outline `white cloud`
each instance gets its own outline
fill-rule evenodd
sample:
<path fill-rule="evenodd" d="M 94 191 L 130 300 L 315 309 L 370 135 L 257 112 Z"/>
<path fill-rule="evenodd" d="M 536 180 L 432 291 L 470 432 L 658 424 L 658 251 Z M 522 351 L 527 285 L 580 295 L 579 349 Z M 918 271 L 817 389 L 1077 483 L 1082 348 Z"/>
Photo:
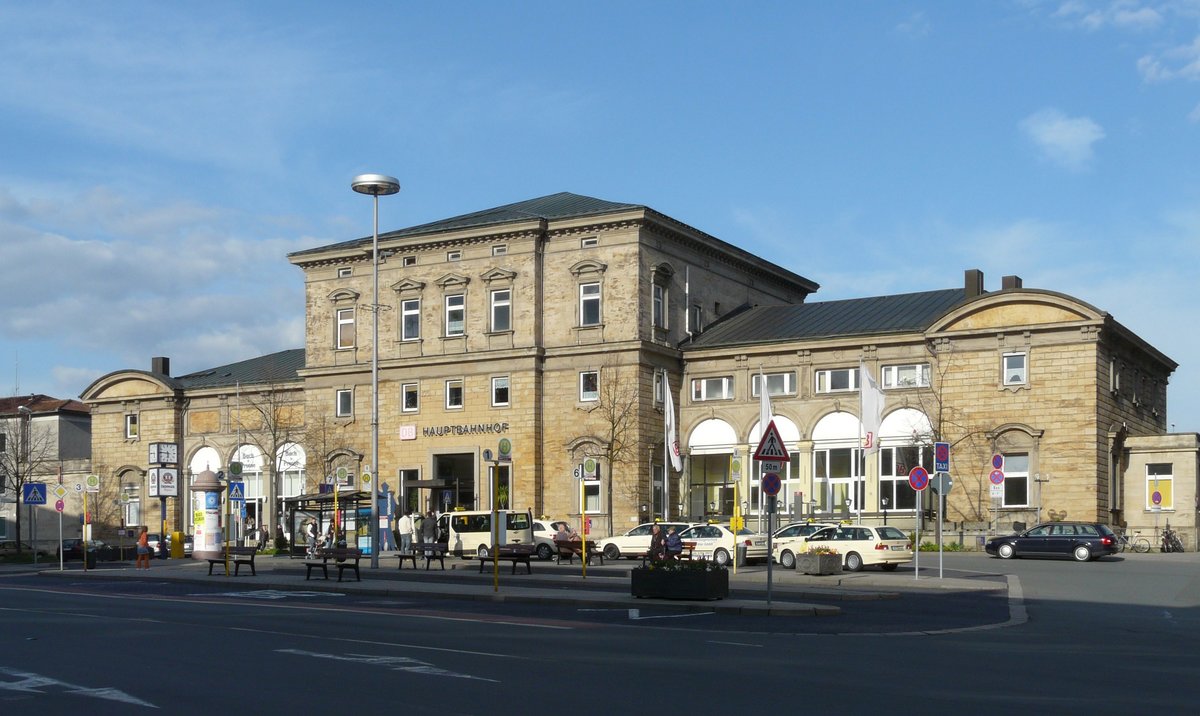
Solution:
<path fill-rule="evenodd" d="M 923 11 L 918 11 L 913 13 L 906 19 L 896 25 L 895 31 L 899 34 L 915 38 L 921 38 L 929 35 L 932 31 L 932 25 Z"/>
<path fill-rule="evenodd" d="M 1074 171 L 1081 171 L 1089 166 L 1094 156 L 1093 145 L 1106 136 L 1100 125 L 1086 117 L 1070 118 L 1058 109 L 1046 108 L 1032 114 L 1021 121 L 1019 127 L 1048 160 L 1064 168 Z"/>
<path fill-rule="evenodd" d="M 1200 123 L 1200 104 L 1196 104 L 1198 105 L 1187 115 L 1188 120 L 1194 123 Z"/>
<path fill-rule="evenodd" d="M 1170 48 L 1156 55 L 1146 55 L 1140 58 L 1137 63 L 1138 70 L 1147 82 L 1162 82 L 1178 79 L 1194 81 L 1200 80 L 1200 34 L 1191 43 Z"/>
<path fill-rule="evenodd" d="M 1143 31 L 1158 28 L 1164 21 L 1163 15 L 1155 8 L 1133 0 L 1117 0 L 1101 6 L 1076 0 L 1071 0 L 1060 4 L 1051 17 L 1083 28 L 1089 31 L 1098 31 L 1107 27 L 1125 30 Z"/>

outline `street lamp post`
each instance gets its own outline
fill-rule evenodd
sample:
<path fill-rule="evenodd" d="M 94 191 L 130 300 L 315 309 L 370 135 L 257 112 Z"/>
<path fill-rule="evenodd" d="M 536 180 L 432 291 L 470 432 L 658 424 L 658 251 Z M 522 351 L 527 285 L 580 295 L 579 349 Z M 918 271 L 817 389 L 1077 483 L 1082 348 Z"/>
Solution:
<path fill-rule="evenodd" d="M 361 174 L 352 179 L 352 189 L 356 192 L 374 196 L 372 259 L 373 276 L 372 321 L 372 355 L 371 378 L 372 389 L 371 436 L 371 458 L 369 491 L 371 509 L 370 513 L 369 542 L 371 553 L 371 568 L 378 568 L 379 546 L 378 506 L 379 462 L 379 402 L 378 398 L 379 322 L 379 261 L 378 238 L 378 198 L 382 195 L 391 195 L 399 192 L 400 186 L 396 178 L 380 174 Z"/>
<path fill-rule="evenodd" d="M 31 461 L 31 449 L 30 442 L 32 434 L 31 430 L 32 410 L 26 405 L 21 405 L 17 408 L 19 414 L 23 416 L 23 445 L 18 445 L 18 451 L 24 451 L 24 464 L 23 468 L 26 474 L 25 480 L 21 481 L 21 462 L 19 456 L 17 461 L 18 465 L 16 480 L 21 484 L 32 480 L 32 472 L 29 465 Z M 29 540 L 34 557 L 34 563 L 37 564 L 37 549 L 35 521 L 33 507 L 27 505 Z M 17 540 L 18 553 L 20 550 L 20 534 L 18 529 Z"/>

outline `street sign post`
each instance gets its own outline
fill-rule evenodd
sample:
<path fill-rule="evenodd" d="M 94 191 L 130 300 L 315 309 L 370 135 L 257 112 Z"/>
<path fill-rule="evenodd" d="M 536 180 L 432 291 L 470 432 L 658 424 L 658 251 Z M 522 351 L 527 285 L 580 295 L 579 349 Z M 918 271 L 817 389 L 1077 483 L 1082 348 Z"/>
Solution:
<path fill-rule="evenodd" d="M 934 447 L 934 454 L 935 472 L 942 473 L 949 473 L 950 449 L 950 444 L 947 442 L 935 442 Z"/>
<path fill-rule="evenodd" d="M 909 484 L 912 489 L 919 492 L 924 490 L 928 487 L 930 479 L 928 471 L 923 466 L 915 466 L 909 473 Z"/>
<path fill-rule="evenodd" d="M 47 504 L 47 489 L 45 483 L 34 482 L 23 484 L 23 503 L 28 506 L 33 505 L 43 505 Z"/>

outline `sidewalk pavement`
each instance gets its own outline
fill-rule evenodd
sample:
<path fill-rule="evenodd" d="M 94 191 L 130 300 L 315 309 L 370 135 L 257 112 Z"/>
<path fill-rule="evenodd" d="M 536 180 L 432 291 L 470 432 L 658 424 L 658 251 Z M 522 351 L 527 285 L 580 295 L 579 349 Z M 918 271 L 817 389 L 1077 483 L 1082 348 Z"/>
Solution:
<path fill-rule="evenodd" d="M 690 612 L 712 612 L 751 615 L 832 616 L 842 613 L 836 603 L 850 600 L 895 599 L 907 592 L 929 590 L 977 591 L 1006 589 L 1006 582 L 986 577 L 937 579 L 936 572 L 917 580 L 911 571 L 884 572 L 871 570 L 820 577 L 805 575 L 775 565 L 772 569 L 769 604 L 766 565 L 743 566 L 730 574 L 731 598 L 701 602 L 634 598 L 629 593 L 628 571 L 641 563 L 633 559 L 587 567 L 586 578 L 580 563 L 558 565 L 555 561 L 533 561 L 533 574 L 526 574 L 522 564 L 513 575 L 508 564 L 502 564 L 497 580 L 490 566 L 481 575 L 478 561 L 447 557 L 444 572 L 434 562 L 431 571 L 422 567 L 398 569 L 396 553 L 381 553 L 378 568 L 370 568 L 370 558 L 364 557 L 360 565 L 362 581 L 354 581 L 352 569 L 346 572 L 347 581 L 325 580 L 317 569 L 307 581 L 304 559 L 262 555 L 255 558 L 256 577 L 243 565 L 239 576 L 227 575 L 218 563 L 209 577 L 207 560 L 182 559 L 152 560 L 151 570 L 134 569 L 132 562 L 104 562 L 85 572 L 89 578 L 175 581 L 231 585 L 298 591 L 318 591 L 389 597 L 423 597 L 525 603 L 544 603 L 593 608 L 638 608 L 661 607 Z M 0 575 L 35 574 L 48 577 L 67 576 L 77 579 L 85 573 L 80 562 L 68 562 L 60 572 L 57 561 L 45 564 L 0 565 Z"/>

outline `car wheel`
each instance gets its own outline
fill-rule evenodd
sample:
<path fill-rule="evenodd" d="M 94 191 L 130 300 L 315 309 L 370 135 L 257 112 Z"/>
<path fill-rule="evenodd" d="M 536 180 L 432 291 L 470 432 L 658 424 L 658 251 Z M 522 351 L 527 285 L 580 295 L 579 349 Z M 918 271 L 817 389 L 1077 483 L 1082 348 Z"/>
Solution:
<path fill-rule="evenodd" d="M 1010 559 L 1015 556 L 1015 552 L 1014 547 L 1010 544 L 1001 544 L 997 550 L 998 556 L 1004 559 Z"/>
<path fill-rule="evenodd" d="M 544 543 L 542 543 L 537 546 L 537 555 L 540 560 L 550 560 L 553 556 L 553 551 L 551 547 Z"/>
<path fill-rule="evenodd" d="M 881 570 L 890 572 L 894 571 L 898 568 L 898 564 L 894 563 L 886 563 L 881 565 Z"/>
<path fill-rule="evenodd" d="M 1072 554 L 1075 560 L 1081 562 L 1088 562 L 1092 557 L 1090 550 L 1086 545 L 1077 545 L 1074 549 Z"/>
<path fill-rule="evenodd" d="M 795 555 L 789 550 L 784 550 L 780 556 L 780 564 L 787 569 L 795 569 Z"/>
<path fill-rule="evenodd" d="M 490 556 L 490 551 L 488 547 L 484 545 L 480 545 L 477 549 L 477 556 L 481 558 L 485 558 Z"/>
<path fill-rule="evenodd" d="M 860 555 L 854 552 L 851 552 L 846 555 L 845 562 L 845 567 L 848 571 L 855 572 L 861 571 L 863 567 L 863 561 Z"/>
<path fill-rule="evenodd" d="M 725 549 L 719 549 L 714 552 L 713 559 L 716 564 L 723 567 L 728 566 L 730 562 L 730 555 Z"/>
<path fill-rule="evenodd" d="M 620 548 L 615 544 L 608 544 L 603 549 L 604 558 L 608 560 L 617 560 L 621 558 Z"/>

